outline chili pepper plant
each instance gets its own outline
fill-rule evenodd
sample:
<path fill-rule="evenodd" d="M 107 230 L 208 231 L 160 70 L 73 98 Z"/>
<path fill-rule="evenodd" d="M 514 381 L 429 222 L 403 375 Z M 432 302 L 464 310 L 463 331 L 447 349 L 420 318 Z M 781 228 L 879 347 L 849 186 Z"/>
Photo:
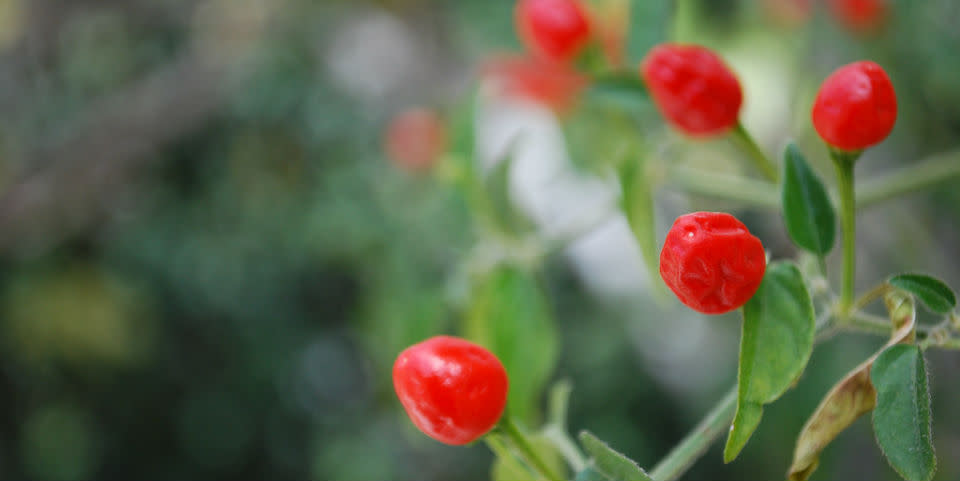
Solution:
<path fill-rule="evenodd" d="M 667 302 L 679 302 L 706 316 L 739 311 L 741 326 L 737 383 L 661 461 L 642 467 L 587 431 L 571 436 L 565 413 L 571 385 L 562 381 L 549 390 L 546 422 L 539 422 L 540 399 L 560 351 L 537 271 L 565 242 L 543 241 L 532 222 L 512 206 L 508 193 L 510 155 L 485 172 L 475 158 L 472 103 L 445 113 L 447 129 L 404 115 L 388 134 L 388 151 L 412 151 L 396 159 L 396 165 L 420 176 L 429 167 L 470 205 L 480 246 L 456 275 L 466 275 L 469 287 L 456 338 L 440 334 L 408 348 L 397 358 L 392 375 L 396 392 L 412 423 L 431 438 L 450 445 L 485 442 L 497 457 L 491 475 L 498 480 L 678 480 L 714 441 L 724 438 L 723 461 L 732 464 L 749 443 L 767 407 L 795 386 L 810 361 L 815 345 L 838 334 L 861 333 L 884 336 L 887 342 L 834 385 L 797 434 L 792 464 L 782 467 L 787 480 L 815 479 L 820 455 L 840 433 L 861 416 L 870 416 L 877 443 L 892 468 L 906 480 L 930 480 L 937 470 L 925 354 L 930 349 L 960 350 L 960 323 L 954 291 L 932 274 L 894 271 L 879 285 L 858 286 L 854 275 L 857 256 L 856 217 L 859 206 L 887 201 L 960 174 L 956 160 L 933 159 L 911 165 L 912 176 L 897 171 L 862 184 L 854 181 L 855 166 L 871 161 L 870 148 L 884 141 L 897 124 L 897 89 L 881 65 L 867 59 L 852 59 L 824 79 L 806 115 L 822 144 L 806 151 L 791 141 L 777 157 L 766 154 L 740 120 L 743 99 L 751 94 L 721 54 L 708 46 L 665 41 L 650 49 L 637 66 L 622 63 L 623 35 L 607 9 L 624 2 L 585 3 L 577 0 L 519 0 L 515 12 L 516 33 L 527 52 L 497 59 L 479 73 L 500 86 L 499 94 L 521 96 L 552 109 L 568 124 L 584 119 L 610 134 L 596 139 L 603 158 L 596 170 L 620 180 L 620 211 L 627 219 L 654 286 L 661 286 Z M 750 204 L 760 196 L 780 213 L 782 228 L 799 252 L 794 258 L 771 258 L 762 236 L 756 236 L 731 212 L 690 212 L 677 218 L 667 233 L 657 232 L 655 193 L 664 183 L 692 194 Z M 650 151 L 649 124 L 665 125 L 690 142 L 727 138 L 737 147 L 748 174 L 742 177 L 679 166 Z M 520 330 L 546 339 L 536 346 L 516 343 Z M 828 157 L 834 172 L 819 172 L 807 158 Z M 926 309 L 939 319 L 933 324 L 917 324 L 917 309 Z M 872 303 L 882 303 L 885 317 L 867 312 Z M 835 247 L 841 250 L 839 266 L 826 257 Z M 435 116 L 417 110 L 417 119 Z M 423 142 L 399 138 L 421 135 Z"/>

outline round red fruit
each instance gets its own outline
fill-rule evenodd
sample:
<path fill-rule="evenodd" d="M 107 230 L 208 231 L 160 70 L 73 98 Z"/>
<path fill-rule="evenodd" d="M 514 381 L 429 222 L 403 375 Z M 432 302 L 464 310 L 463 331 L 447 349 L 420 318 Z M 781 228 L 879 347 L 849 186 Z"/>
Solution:
<path fill-rule="evenodd" d="M 706 314 L 721 314 L 740 307 L 752 297 L 761 283 L 766 267 L 765 253 L 761 242 L 747 230 L 746 226 L 730 214 L 711 212 L 697 212 L 678 217 L 667 235 L 660 257 L 660 273 L 664 282 L 677 296 L 682 303 L 699 312 Z"/>
<path fill-rule="evenodd" d="M 813 125 L 820 136 L 831 146 L 848 151 L 858 151 L 883 141 L 893 129 L 897 114 L 897 102 L 893 86 L 888 76 L 880 66 L 871 61 L 859 61 L 842 67 L 831 74 L 822 84 L 815 100 L 812 112 Z"/>
<path fill-rule="evenodd" d="M 662 44 L 653 48 L 642 61 L 640 71 L 656 105 L 669 123 L 679 130 L 691 136 L 699 137 L 715 135 L 726 132 L 737 124 L 743 97 L 740 81 L 717 54 L 702 46 L 674 44 Z"/>
<path fill-rule="evenodd" d="M 407 348 L 398 356 L 393 368 L 393 379 L 396 392 L 407 413 L 415 425 L 427 435 L 443 443 L 454 445 L 468 444 L 485 434 L 497 424 L 505 408 L 508 386 L 507 374 L 502 364 L 491 352 L 480 346 L 460 338 L 445 336 L 437 336 Z"/>
<path fill-rule="evenodd" d="M 521 0 L 516 4 L 515 15 L 516 26 L 521 39 L 530 51 L 554 61 L 568 61 L 574 58 L 590 40 L 590 23 L 584 7 L 577 0 Z"/>
<path fill-rule="evenodd" d="M 446 130 L 444 122 L 437 113 L 425 108 L 411 108 L 393 117 L 388 126 L 385 134 L 384 147 L 387 157 L 399 167 L 406 170 L 417 171 L 427 170 L 435 164 L 446 148 Z"/>

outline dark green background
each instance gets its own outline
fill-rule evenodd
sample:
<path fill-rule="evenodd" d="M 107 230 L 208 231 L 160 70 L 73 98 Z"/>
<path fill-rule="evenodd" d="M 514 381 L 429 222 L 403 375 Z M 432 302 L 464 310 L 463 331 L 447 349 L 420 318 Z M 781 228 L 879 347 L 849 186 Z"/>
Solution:
<path fill-rule="evenodd" d="M 459 314 L 449 306 L 447 279 L 474 240 L 465 204 L 447 186 L 393 169 L 380 151 L 381 130 L 391 114 L 412 103 L 452 108 L 468 97 L 472 67 L 490 51 L 517 49 L 510 2 L 503 0 L 347 2 L 224 0 L 0 0 L 0 355 L 0 477 L 7 479 L 209 479 L 470 480 L 486 478 L 492 457 L 484 446 L 444 447 L 412 429 L 392 391 L 388 369 L 400 349 L 432 334 L 455 331 Z M 573 380 L 570 427 L 590 430 L 645 466 L 652 466 L 734 382 L 737 321 L 733 316 L 708 320 L 722 326 L 715 348 L 728 363 L 696 362 L 717 357 L 690 351 L 685 371 L 652 361 L 644 338 L 669 328 L 678 306 L 654 306 L 645 295 L 613 300 L 587 290 L 561 255 L 549 258 L 542 277 L 562 335 L 557 377 Z M 888 25 L 875 35 L 858 36 L 841 29 L 819 6 L 810 25 L 797 29 L 776 28 L 753 1 L 706 1 L 689 20 L 703 38 L 721 45 L 767 42 L 782 45 L 796 71 L 798 105 L 833 67 L 871 57 L 889 69 L 902 109 L 894 135 L 857 167 L 864 177 L 956 146 L 960 140 L 960 6 L 952 0 L 898 1 Z M 960 287 L 960 192 L 954 184 L 874 208 L 861 217 L 860 288 L 900 270 L 926 270 Z M 798 386 L 766 409 L 762 424 L 738 461 L 725 467 L 716 445 L 685 479 L 779 479 L 789 466 L 794 436 L 829 386 L 881 344 L 880 339 L 845 336 L 819 346 Z M 960 412 L 957 408 L 960 353 L 930 353 L 934 432 L 943 480 L 960 478 Z M 868 420 L 861 420 L 826 451 L 815 479 L 896 479 L 873 442 Z M 671 3 L 635 0 L 628 46 L 631 66 L 671 31 Z M 778 214 L 759 210 L 738 211 L 777 258 L 793 255 Z M 376 54 L 398 31 L 410 42 L 416 65 L 389 65 L 396 57 Z M 829 175 L 823 149 L 814 141 L 807 121 L 792 130 L 817 168 Z M 346 84 L 338 77 L 344 68 L 372 77 L 372 83 Z"/>

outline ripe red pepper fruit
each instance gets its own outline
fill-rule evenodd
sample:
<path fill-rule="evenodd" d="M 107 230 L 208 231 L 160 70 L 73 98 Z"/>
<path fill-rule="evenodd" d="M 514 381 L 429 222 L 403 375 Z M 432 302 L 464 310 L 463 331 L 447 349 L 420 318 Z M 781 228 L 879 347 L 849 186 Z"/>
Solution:
<path fill-rule="evenodd" d="M 393 367 L 393 379 L 396 392 L 407 413 L 415 425 L 427 435 L 443 443 L 454 445 L 464 445 L 476 440 L 495 426 L 503 413 L 507 401 L 508 380 L 505 368 L 491 352 L 480 346 L 460 338 L 445 336 L 436 336 L 406 349 L 398 357 Z"/>
<path fill-rule="evenodd" d="M 584 7 L 577 0 L 521 0 L 516 4 L 515 13 L 516 28 L 523 42 L 529 50 L 549 60 L 565 62 L 574 58 L 590 40 L 591 34 L 590 23 Z"/>
<path fill-rule="evenodd" d="M 484 76 L 494 82 L 494 92 L 498 95 L 532 101 L 547 107 L 559 114 L 566 113 L 574 106 L 581 92 L 588 84 L 587 78 L 575 70 L 570 65 L 551 62 L 538 57 L 522 56 L 501 56 L 488 61 L 484 67 Z"/>
<path fill-rule="evenodd" d="M 411 108 L 393 117 L 386 130 L 384 141 L 384 149 L 387 156 L 397 166 L 404 170 L 417 171 L 425 171 L 433 166 L 446 149 L 447 134 L 445 124 L 438 114 L 430 110 L 422 108 Z"/>
<path fill-rule="evenodd" d="M 867 32 L 873 30 L 882 25 L 887 16 L 887 5 L 885 0 L 830 0 L 829 3 L 830 10 L 836 19 L 849 29 L 858 32 Z"/>
<path fill-rule="evenodd" d="M 820 136 L 830 145 L 845 151 L 857 151 L 879 143 L 887 137 L 894 126 L 897 114 L 896 96 L 890 79 L 880 66 L 871 61 L 859 61 L 842 67 L 834 72 L 823 82 L 813 105 L 812 114 L 813 125 Z"/>
<path fill-rule="evenodd" d="M 653 47 L 642 62 L 640 71 L 656 105 L 669 123 L 679 130 L 691 136 L 702 137 L 724 133 L 736 125 L 743 98 L 741 86 L 736 76 L 714 52 L 702 46 L 666 43 Z"/>
<path fill-rule="evenodd" d="M 740 307 L 752 297 L 761 283 L 766 267 L 765 253 L 761 242 L 747 230 L 746 226 L 730 214 L 713 212 L 696 212 L 681 216 L 675 221 L 666 238 L 660 257 L 660 274 L 665 283 L 677 296 L 682 303 L 699 312 L 706 314 L 720 314 Z"/>

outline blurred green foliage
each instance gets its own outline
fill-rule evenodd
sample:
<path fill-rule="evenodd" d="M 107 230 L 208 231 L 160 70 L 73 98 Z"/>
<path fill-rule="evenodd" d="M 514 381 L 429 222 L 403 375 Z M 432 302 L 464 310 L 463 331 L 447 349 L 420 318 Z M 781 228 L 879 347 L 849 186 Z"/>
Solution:
<path fill-rule="evenodd" d="M 417 0 L 380 2 L 141 0 L 0 0 L 0 353 L 0 477 L 8 479 L 203 479 L 472 480 L 488 477 L 491 457 L 485 447 L 451 448 L 426 439 L 403 417 L 390 385 L 390 366 L 401 349 L 433 334 L 459 331 L 462 317 L 448 282 L 475 241 L 468 205 L 447 185 L 392 169 L 380 151 L 380 132 L 388 116 L 406 104 L 460 105 L 468 96 L 473 65 L 488 52 L 516 49 L 510 2 Z M 663 383 L 664 376 L 683 379 L 696 373 L 668 371 L 643 351 L 644 339 L 670 323 L 675 312 L 644 297 L 612 300 L 593 295 L 561 256 L 554 257 L 536 279 L 507 277 L 523 320 L 553 315 L 556 329 L 528 350 L 513 347 L 519 365 L 530 355 L 558 360 L 556 367 L 529 372 L 523 418 L 534 418 L 545 383 L 560 376 L 573 380 L 570 428 L 590 430 L 646 467 L 651 466 L 734 380 L 735 362 L 698 366 L 718 382 L 705 386 Z M 840 29 L 819 10 L 810 24 L 791 31 L 770 27 L 753 1 L 693 2 L 702 38 L 725 47 L 753 38 L 781 46 L 801 74 L 791 95 L 804 100 L 834 65 L 868 56 L 889 67 L 901 98 L 902 115 L 891 141 L 871 160 L 877 167 L 907 164 L 920 155 L 954 147 L 960 131 L 960 11 L 953 0 L 895 1 L 896 14 L 879 34 L 860 38 Z M 689 474 L 689 479 L 775 479 L 784 474 L 798 429 L 829 386 L 876 347 L 873 339 L 844 339 L 820 345 L 798 387 L 769 408 L 752 444 L 735 464 L 723 465 L 717 445 Z M 894 269 L 935 270 L 955 286 L 960 284 L 955 246 L 960 236 L 960 192 L 946 187 L 912 202 L 909 216 L 894 209 L 878 233 L 905 247 L 901 256 L 866 250 L 880 264 L 863 271 L 879 277 Z M 951 401 L 960 393 L 950 380 L 960 365 L 955 355 L 931 356 L 934 429 L 942 463 L 938 480 L 959 476 L 960 417 Z M 818 479 L 895 479 L 861 423 L 824 453 Z M 670 33 L 673 4 L 633 1 L 628 51 L 629 66 Z M 776 239 L 776 215 L 748 212 L 764 238 Z M 406 47 L 413 68 L 376 49 Z M 540 283 L 547 295 L 541 300 L 527 294 L 524 283 Z M 721 332 L 738 332 L 736 322 L 719 318 Z M 791 133 L 809 143 L 809 128 Z"/>

